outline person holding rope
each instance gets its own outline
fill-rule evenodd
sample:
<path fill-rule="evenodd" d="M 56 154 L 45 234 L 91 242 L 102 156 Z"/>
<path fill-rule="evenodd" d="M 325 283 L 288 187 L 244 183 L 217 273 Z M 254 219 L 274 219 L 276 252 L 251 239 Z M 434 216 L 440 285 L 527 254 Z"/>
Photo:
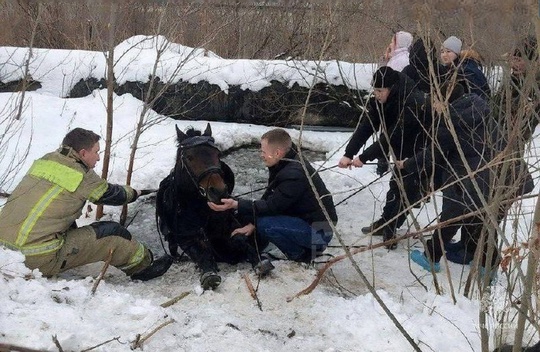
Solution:
<path fill-rule="evenodd" d="M 288 132 L 283 129 L 277 128 L 264 133 L 261 138 L 261 158 L 269 172 L 268 184 L 261 199 L 255 200 L 226 198 L 221 200 L 223 204 L 208 203 L 211 209 L 217 211 L 224 211 L 230 209 L 237 210 L 239 218 L 244 220 L 248 224 L 233 231 L 232 236 L 239 235 L 251 236 L 256 230 L 263 243 L 267 241 L 273 243 L 285 254 L 288 259 L 301 262 L 309 262 L 325 250 L 333 235 L 332 224 L 336 224 L 338 219 L 332 197 L 320 176 L 306 159 L 299 156 Z M 260 264 L 266 267 L 266 272 L 274 268 L 267 257 Z M 324 206 L 323 210 L 320 204 Z"/>
<path fill-rule="evenodd" d="M 440 222 L 444 222 L 462 217 L 463 219 L 443 227 L 427 241 L 425 251 L 413 250 L 410 254 L 411 259 L 427 271 L 440 271 L 440 260 L 446 247 L 459 229 L 468 237 L 477 239 L 483 231 L 486 215 L 483 203 L 488 202 L 490 191 L 490 169 L 488 164 L 495 154 L 495 147 L 486 141 L 493 141 L 489 128 L 490 110 L 489 104 L 476 93 L 465 93 L 464 87 L 460 83 L 448 82 L 441 86 L 440 97 L 435 97 L 433 105 L 439 118 L 434 122 L 436 133 L 431 146 L 427 146 L 413 157 L 404 160 L 396 161 L 396 166 L 404 173 L 415 173 L 422 169 L 435 167 L 440 169 L 444 186 L 442 187 L 443 201 Z M 490 263 L 487 263 L 488 244 L 486 240 L 481 266 L 495 267 L 499 259 L 496 248 Z"/>
<path fill-rule="evenodd" d="M 121 205 L 135 201 L 141 193 L 129 186 L 111 184 L 97 175 L 93 169 L 100 159 L 99 148 L 100 136 L 91 131 L 80 128 L 75 128 L 66 134 L 59 149 L 36 160 L 8 199 L 0 214 L 0 245 L 21 252 L 25 257 L 25 265 L 31 269 L 39 269 L 44 276 L 49 277 L 69 269 L 96 262 L 109 260 L 111 265 L 117 267 L 133 279 L 145 281 L 163 275 L 172 264 L 172 259 L 167 256 L 154 260 L 152 253 L 147 247 L 134 239 L 129 231 L 118 223 L 111 221 L 101 221 L 77 228 L 76 221 L 81 215 L 87 200 L 96 204 Z"/>
<path fill-rule="evenodd" d="M 340 168 L 361 167 L 367 162 L 391 154 L 395 160 L 401 160 L 412 156 L 425 145 L 431 120 L 429 102 L 426 94 L 416 88 L 415 83 L 409 77 L 386 66 L 380 68 L 374 73 L 372 82 L 374 97 L 369 100 L 368 113 L 356 128 L 351 139 L 346 147 L 345 153 L 338 163 Z M 375 236 L 383 236 L 384 242 L 393 239 L 396 231 L 406 220 L 407 199 L 409 205 L 418 201 L 422 195 L 420 191 L 426 177 L 423 173 L 402 175 L 400 171 L 394 168 L 381 218 L 370 225 L 361 229 L 364 234 L 371 234 Z M 367 141 L 367 140 L 380 129 L 379 139 L 357 156 L 353 157 Z M 388 249 L 396 249 L 396 243 L 388 245 Z M 400 186 L 403 186 L 404 194 Z"/>

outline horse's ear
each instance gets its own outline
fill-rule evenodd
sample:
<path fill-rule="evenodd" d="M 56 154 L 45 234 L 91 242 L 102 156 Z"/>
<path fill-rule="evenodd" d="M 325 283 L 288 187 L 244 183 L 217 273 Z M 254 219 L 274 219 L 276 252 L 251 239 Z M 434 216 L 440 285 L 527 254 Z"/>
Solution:
<path fill-rule="evenodd" d="M 187 138 L 187 135 L 178 128 L 179 127 L 175 125 L 177 136 L 177 142 L 180 143 L 185 139 Z"/>
<path fill-rule="evenodd" d="M 211 128 L 210 123 L 208 123 L 206 128 L 203 134 L 203 136 L 210 136 L 212 135 L 212 131 Z"/>

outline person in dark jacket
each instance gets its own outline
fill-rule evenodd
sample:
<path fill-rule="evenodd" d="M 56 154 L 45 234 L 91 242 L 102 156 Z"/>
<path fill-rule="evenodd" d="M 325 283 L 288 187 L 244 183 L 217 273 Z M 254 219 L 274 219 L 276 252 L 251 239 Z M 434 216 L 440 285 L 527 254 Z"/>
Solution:
<path fill-rule="evenodd" d="M 351 139 L 346 148 L 344 156 L 340 159 L 338 166 L 342 168 L 351 167 L 361 167 L 367 162 L 389 154 L 396 160 L 401 160 L 412 156 L 425 145 L 429 128 L 431 108 L 425 94 L 419 90 L 414 88 L 414 82 L 404 74 L 387 67 L 381 67 L 374 74 L 373 78 L 374 98 L 370 99 L 368 113 L 355 130 Z M 375 235 L 382 235 L 385 241 L 392 239 L 395 235 L 395 231 L 405 222 L 407 214 L 407 203 L 412 204 L 421 198 L 420 190 L 424 173 L 403 175 L 398 170 L 394 170 L 386 197 L 386 201 L 381 218 L 369 226 L 362 228 L 362 233 L 371 233 Z M 359 156 L 353 157 L 374 133 L 381 130 L 378 140 L 367 148 Z M 395 249 L 395 243 L 387 248 Z M 400 185 L 406 192 L 402 194 Z"/>
<path fill-rule="evenodd" d="M 217 211 L 222 211 L 230 209 L 237 209 L 239 218 L 245 220 L 248 224 L 233 231 L 232 235 L 242 235 L 251 236 L 255 230 L 263 242 L 268 241 L 276 245 L 290 260 L 308 262 L 325 250 L 333 235 L 331 224 L 336 224 L 338 219 L 332 197 L 320 176 L 305 158 L 301 160 L 289 135 L 285 130 L 277 128 L 266 132 L 261 138 L 261 157 L 269 171 L 268 185 L 261 199 L 257 200 L 237 199 L 222 199 L 222 204 L 208 203 L 211 209 Z M 264 266 L 268 264 L 269 260 L 265 259 L 260 262 Z M 315 186 L 315 190 L 311 188 L 309 177 Z M 319 203 L 319 198 L 324 206 L 323 210 Z M 303 163 L 307 170 L 308 176 L 304 170 Z"/>
<path fill-rule="evenodd" d="M 438 233 L 434 233 L 432 239 L 427 241 L 427 246 L 424 253 L 417 250 L 411 251 L 411 259 L 427 270 L 431 270 L 431 262 L 436 272 L 440 270 L 439 262 L 445 247 L 451 240 L 460 228 L 464 232 L 468 233 L 470 237 L 475 238 L 482 232 L 485 216 L 482 209 L 489 196 L 490 188 L 490 170 L 486 166 L 493 156 L 493 149 L 485 142 L 491 139 L 487 121 L 490 113 L 490 108 L 487 102 L 474 93 L 464 94 L 464 89 L 459 83 L 453 87 L 448 84 L 441 88 L 442 96 L 448 100 L 447 111 L 445 111 L 446 104 L 443 100 L 434 102 L 434 107 L 439 115 L 438 121 L 434 121 L 434 129 L 436 133 L 432 146 L 428 146 L 413 157 L 403 161 L 396 162 L 396 166 L 402 169 L 406 173 L 413 173 L 418 172 L 418 168 L 433 165 L 441 169 L 444 179 L 442 212 L 440 218 L 440 222 L 448 221 L 473 212 L 477 212 L 475 216 L 470 216 L 442 227 Z M 486 256 L 482 260 L 482 265 L 485 266 Z M 493 260 L 491 265 L 495 264 L 497 260 Z M 483 253 L 487 253 L 487 246 Z M 497 257 L 496 252 L 493 259 Z"/>
<path fill-rule="evenodd" d="M 539 123 L 540 109 L 538 95 L 540 83 L 540 78 L 538 74 L 538 56 L 536 40 L 534 37 L 526 37 L 517 43 L 509 59 L 510 73 L 505 72 L 499 89 L 492 100 L 492 116 L 490 120 L 490 130 L 494 131 L 494 140 L 485 142 L 494 145 L 497 153 L 497 164 L 493 169 L 491 199 L 500 203 L 500 210 L 498 216 L 499 221 L 503 220 L 512 204 L 512 200 L 531 192 L 535 186 L 527 164 L 524 159 L 525 151 L 532 138 L 533 131 Z M 472 261 L 477 242 L 468 237 L 462 235 L 461 241 L 447 245 L 447 260 L 461 264 L 466 264 Z"/>
<path fill-rule="evenodd" d="M 433 43 L 428 39 L 424 40 L 422 37 L 418 37 L 411 46 L 409 59 L 410 63 L 401 71 L 416 83 L 416 88 L 430 95 L 434 83 L 433 81 L 444 75 L 449 70 L 444 66 L 439 64 L 436 52 Z M 432 66 L 435 77 L 430 72 L 430 61 Z M 425 41 L 427 41 L 427 45 L 426 47 Z"/>
<path fill-rule="evenodd" d="M 491 93 L 486 77 L 482 71 L 482 66 L 480 62 L 480 57 L 478 53 L 471 49 L 467 50 L 462 50 L 462 41 L 455 36 L 451 36 L 444 41 L 441 48 L 440 55 L 441 62 L 448 70 L 445 75 L 445 80 L 454 81 L 461 84 L 464 88 L 466 93 L 475 93 L 485 100 L 489 100 Z"/>

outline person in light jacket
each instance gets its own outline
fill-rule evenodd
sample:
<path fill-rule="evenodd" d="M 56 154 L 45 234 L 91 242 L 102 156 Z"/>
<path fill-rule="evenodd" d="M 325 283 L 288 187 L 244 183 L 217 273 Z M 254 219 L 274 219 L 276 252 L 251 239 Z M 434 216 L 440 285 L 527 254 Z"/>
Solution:
<path fill-rule="evenodd" d="M 140 193 L 130 186 L 112 184 L 98 176 L 93 169 L 100 158 L 100 136 L 91 131 L 80 128 L 75 128 L 66 134 L 59 149 L 36 160 L 8 199 L 0 213 L 0 244 L 9 249 L 18 251 L 25 255 L 25 265 L 31 269 L 39 269 L 43 275 L 49 277 L 69 269 L 96 262 L 110 260 L 111 265 L 117 267 L 133 279 L 147 280 L 163 275 L 172 263 L 172 259 L 167 256 L 154 260 L 152 253 L 146 246 L 134 239 L 129 231 L 118 223 L 111 221 L 101 221 L 77 228 L 76 220 L 82 215 L 82 210 L 87 201 L 97 204 L 114 205 L 122 205 L 135 201 Z"/>

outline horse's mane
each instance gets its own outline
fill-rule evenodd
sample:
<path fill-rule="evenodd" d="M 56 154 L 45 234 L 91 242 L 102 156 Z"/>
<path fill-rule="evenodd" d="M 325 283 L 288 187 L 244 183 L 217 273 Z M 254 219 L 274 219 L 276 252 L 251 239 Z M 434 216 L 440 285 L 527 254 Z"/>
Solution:
<path fill-rule="evenodd" d="M 201 131 L 194 128 L 194 127 L 191 126 L 186 129 L 185 133 L 187 136 L 188 137 L 199 136 L 203 133 Z"/>
<path fill-rule="evenodd" d="M 202 132 L 201 131 L 194 128 L 194 127 L 191 126 L 187 128 L 185 132 L 184 132 L 187 137 L 188 138 L 197 136 L 201 136 L 202 134 Z M 180 143 L 181 142 L 177 140 L 177 144 L 179 145 Z"/>

